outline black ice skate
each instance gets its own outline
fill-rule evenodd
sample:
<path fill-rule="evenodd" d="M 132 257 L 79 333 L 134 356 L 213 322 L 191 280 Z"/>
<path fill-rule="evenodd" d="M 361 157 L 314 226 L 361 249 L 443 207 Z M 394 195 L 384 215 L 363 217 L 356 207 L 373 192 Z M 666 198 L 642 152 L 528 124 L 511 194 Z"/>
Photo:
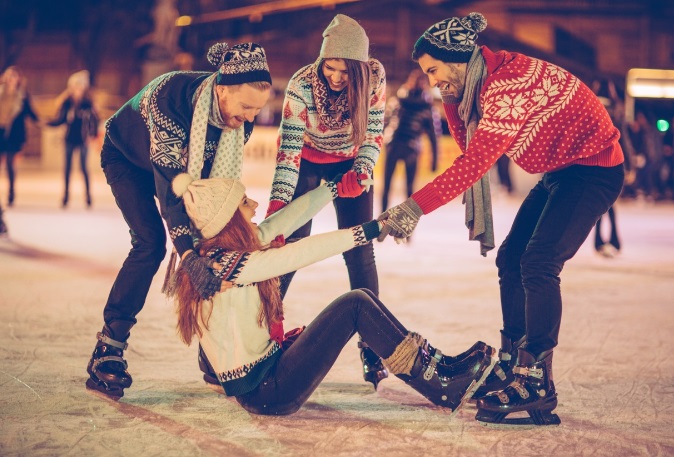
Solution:
<path fill-rule="evenodd" d="M 110 332 L 105 327 L 103 332 L 97 333 L 98 342 L 94 350 L 91 358 L 88 364 L 87 371 L 90 377 L 86 382 L 86 387 L 91 390 L 99 392 L 114 400 L 119 400 L 124 394 L 124 389 L 130 387 L 132 383 L 132 376 L 126 371 L 127 363 L 123 358 L 123 352 L 129 345 L 125 342 L 117 341 L 108 336 Z"/>
<path fill-rule="evenodd" d="M 211 364 L 203 350 L 202 346 L 199 343 L 198 361 L 199 367 L 203 374 L 203 379 L 209 388 L 210 388 L 216 392 L 225 395 L 224 389 L 220 383 Z"/>
<path fill-rule="evenodd" d="M 451 409 L 452 417 L 471 396 L 492 370 L 496 359 L 479 350 L 452 365 L 445 365 L 440 362 L 442 358 L 441 352 L 436 350 L 433 356 L 427 351 L 426 346 L 420 348 L 410 375 L 396 375 L 401 379 L 420 393 L 434 404 Z"/>
<path fill-rule="evenodd" d="M 491 357 L 495 355 L 495 349 L 492 347 L 481 341 L 478 341 L 469 348 L 461 353 L 454 356 L 450 356 L 442 354 L 442 357 L 439 363 L 446 365 L 451 365 L 459 362 L 479 351 L 484 353 L 488 356 Z M 430 354 L 434 355 L 436 351 L 440 351 L 429 345 L 429 350 Z"/>
<path fill-rule="evenodd" d="M 514 381 L 503 390 L 492 392 L 477 402 L 478 411 L 476 416 L 477 420 L 486 424 L 501 424 L 513 426 L 532 425 L 536 426 L 545 425 L 557 425 L 561 423 L 558 415 L 551 413 L 557 407 L 557 397 L 552 374 L 552 350 L 546 351 L 536 357 L 520 347 L 518 355 L 518 361 L 514 370 Z M 529 417 L 509 418 L 509 413 L 526 412 Z"/>
<path fill-rule="evenodd" d="M 519 347 L 525 342 L 525 336 L 515 341 L 506 336 L 501 331 L 501 348 L 498 354 L 498 362 L 491 373 L 486 379 L 483 385 L 479 387 L 473 396 L 471 401 L 475 401 L 483 397 L 490 392 L 504 389 L 507 386 L 513 381 L 514 377 L 512 370 L 517 360 L 517 355 Z"/>
<path fill-rule="evenodd" d="M 360 356 L 363 368 L 363 377 L 366 382 L 371 382 L 376 390 L 380 381 L 388 377 L 389 373 L 387 369 L 383 364 L 381 358 L 369 348 L 366 342 L 359 341 L 357 346 L 361 349 Z"/>

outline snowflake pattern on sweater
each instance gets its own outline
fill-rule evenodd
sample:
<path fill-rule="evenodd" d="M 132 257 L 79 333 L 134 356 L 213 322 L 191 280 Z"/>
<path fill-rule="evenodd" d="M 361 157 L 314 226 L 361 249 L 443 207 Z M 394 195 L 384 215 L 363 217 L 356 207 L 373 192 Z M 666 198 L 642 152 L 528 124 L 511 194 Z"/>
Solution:
<path fill-rule="evenodd" d="M 463 154 L 459 156 L 449 168 L 412 196 L 426 214 L 445 204 L 464 192 L 488 172 L 501 155 L 505 154 L 528 173 L 542 173 L 556 170 L 575 164 L 611 167 L 623 163 L 623 154 L 618 143 L 620 135 L 600 101 L 586 85 L 568 71 L 547 62 L 519 54 L 502 51 L 495 53 L 483 46 L 482 51 L 489 72 L 480 97 L 483 115 L 468 147 L 466 147 L 466 128 L 458 113 L 458 105 L 444 105 L 449 127 Z"/>
<path fill-rule="evenodd" d="M 384 68 L 378 60 L 370 59 L 371 78 L 370 83 L 371 91 L 365 139 L 361 145 L 354 145 L 350 138 L 352 131 L 352 125 L 348 114 L 345 90 L 331 105 L 327 100 L 327 88 L 318 75 L 316 63 L 304 67 L 297 71 L 288 84 L 283 105 L 283 116 L 279 129 L 279 147 L 276 160 L 277 164 L 270 199 L 273 207 L 277 209 L 284 206 L 292 200 L 298 180 L 303 148 L 307 147 L 318 153 L 326 163 L 343 161 L 355 158 L 353 169 L 360 173 L 366 173 L 371 176 L 382 145 L 384 116 L 386 96 L 386 80 Z"/>

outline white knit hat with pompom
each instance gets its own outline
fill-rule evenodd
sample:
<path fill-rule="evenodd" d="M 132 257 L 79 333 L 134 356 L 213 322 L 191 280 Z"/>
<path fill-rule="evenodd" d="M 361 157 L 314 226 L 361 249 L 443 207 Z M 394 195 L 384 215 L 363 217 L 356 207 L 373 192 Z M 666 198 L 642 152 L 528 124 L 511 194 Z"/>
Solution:
<path fill-rule="evenodd" d="M 231 219 L 245 195 L 245 187 L 241 182 L 235 179 L 223 178 L 214 178 L 194 180 L 189 174 L 183 173 L 176 176 L 172 182 L 172 188 L 175 195 L 183 199 L 187 213 L 195 227 L 200 231 L 202 236 L 207 239 L 215 236 L 224 228 Z"/>

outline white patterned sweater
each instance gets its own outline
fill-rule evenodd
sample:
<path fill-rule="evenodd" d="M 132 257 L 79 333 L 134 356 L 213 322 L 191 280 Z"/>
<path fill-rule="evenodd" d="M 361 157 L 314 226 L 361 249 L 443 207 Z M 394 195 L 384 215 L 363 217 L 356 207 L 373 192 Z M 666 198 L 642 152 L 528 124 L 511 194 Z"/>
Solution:
<path fill-rule="evenodd" d="M 328 89 L 316 70 L 318 62 L 306 66 L 297 71 L 290 80 L 287 87 L 283 107 L 282 118 L 279 128 L 279 144 L 276 169 L 272 187 L 268 214 L 273 213 L 291 201 L 298 181 L 301 158 L 317 163 L 332 163 L 355 159 L 352 169 L 359 173 L 365 173 L 371 176 L 383 142 L 383 131 L 386 96 L 386 79 L 384 67 L 377 59 L 370 59 L 369 64 L 371 71 L 370 86 L 371 90 L 365 139 L 361 145 L 354 145 L 350 138 L 353 130 L 349 115 L 345 89 L 333 104 L 328 101 Z"/>
<path fill-rule="evenodd" d="M 281 352 L 279 344 L 270 338 L 270 332 L 265 322 L 261 328 L 257 322 L 261 303 L 256 283 L 290 272 L 367 243 L 380 232 L 371 233 L 372 227 L 377 225 L 376 221 L 351 228 L 314 235 L 280 247 L 248 252 L 214 250 L 208 255 L 224 266 L 220 273 L 223 279 L 234 283 L 234 287 L 217 294 L 203 306 L 212 306 L 212 313 L 200 339 L 200 343 L 228 396 L 241 395 L 254 389 L 262 380 Z M 310 220 L 328 203 L 336 197 L 334 187 L 324 184 L 295 200 L 286 207 L 266 219 L 258 225 L 260 240 L 265 247 L 280 234 L 286 237 Z"/>

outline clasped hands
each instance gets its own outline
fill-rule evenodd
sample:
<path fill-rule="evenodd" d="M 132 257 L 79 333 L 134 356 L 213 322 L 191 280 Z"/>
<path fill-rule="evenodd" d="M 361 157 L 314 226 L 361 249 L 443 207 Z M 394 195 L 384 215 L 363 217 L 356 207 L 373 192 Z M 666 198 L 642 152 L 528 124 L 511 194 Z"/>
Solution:
<path fill-rule="evenodd" d="M 415 200 L 409 197 L 406 201 L 385 211 L 376 219 L 383 224 L 377 240 L 381 242 L 389 235 L 393 237 L 398 244 L 406 242 L 414 230 L 423 212 Z"/>

